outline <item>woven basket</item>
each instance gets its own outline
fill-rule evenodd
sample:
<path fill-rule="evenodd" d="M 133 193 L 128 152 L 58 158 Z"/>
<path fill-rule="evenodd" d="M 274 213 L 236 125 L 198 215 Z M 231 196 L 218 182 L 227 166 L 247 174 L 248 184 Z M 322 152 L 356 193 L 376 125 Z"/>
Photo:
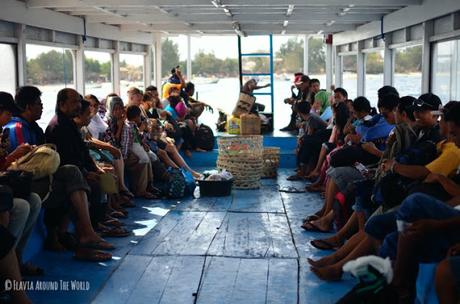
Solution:
<path fill-rule="evenodd" d="M 259 116 L 258 115 L 250 114 L 244 114 L 240 116 L 240 134 L 243 135 L 260 135 L 261 133 L 261 120 Z"/>
<path fill-rule="evenodd" d="M 219 138 L 218 145 L 219 154 L 217 162 L 217 167 L 220 169 L 225 169 L 231 173 L 234 177 L 233 187 L 237 189 L 255 189 L 260 187 L 260 180 L 263 169 L 263 152 L 262 141 L 263 137 L 259 135 L 260 136 L 237 136 L 233 137 Z"/>
<path fill-rule="evenodd" d="M 263 155 L 263 172 L 262 177 L 265 178 L 275 178 L 277 175 L 277 170 L 279 166 L 280 158 L 280 148 L 276 147 L 266 147 L 268 148 L 264 148 Z"/>

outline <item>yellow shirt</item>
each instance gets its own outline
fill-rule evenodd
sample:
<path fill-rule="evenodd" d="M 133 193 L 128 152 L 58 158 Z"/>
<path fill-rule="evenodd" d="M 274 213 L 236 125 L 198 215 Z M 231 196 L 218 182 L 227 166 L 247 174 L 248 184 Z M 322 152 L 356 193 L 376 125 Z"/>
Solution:
<path fill-rule="evenodd" d="M 166 82 L 163 86 L 162 95 L 162 99 L 165 99 L 169 97 L 170 93 L 170 89 L 174 87 L 176 87 L 179 91 L 181 88 L 181 84 L 167 83 Z"/>
<path fill-rule="evenodd" d="M 441 154 L 434 160 L 425 167 L 432 173 L 440 174 L 448 177 L 454 175 L 460 165 L 460 149 L 454 144 L 456 143 L 443 141 L 437 144 L 438 152 L 440 149 Z"/>

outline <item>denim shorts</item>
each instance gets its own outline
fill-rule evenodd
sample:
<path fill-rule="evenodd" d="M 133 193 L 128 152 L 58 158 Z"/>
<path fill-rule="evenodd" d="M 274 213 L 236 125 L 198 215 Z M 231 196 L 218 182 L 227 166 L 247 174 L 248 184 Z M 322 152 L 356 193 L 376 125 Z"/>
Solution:
<path fill-rule="evenodd" d="M 345 193 L 349 185 L 354 182 L 365 179 L 364 177 L 356 168 L 352 167 L 330 167 L 326 172 L 329 177 L 335 182 L 340 192 Z"/>

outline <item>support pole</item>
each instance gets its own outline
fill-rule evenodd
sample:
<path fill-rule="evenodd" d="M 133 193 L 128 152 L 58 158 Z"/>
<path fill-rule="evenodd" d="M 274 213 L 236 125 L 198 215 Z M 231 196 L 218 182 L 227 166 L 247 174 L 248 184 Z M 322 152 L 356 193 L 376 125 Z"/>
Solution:
<path fill-rule="evenodd" d="M 384 52 L 384 85 L 388 85 L 392 86 L 393 85 L 394 73 L 394 61 L 393 50 L 389 47 L 391 43 L 390 38 L 391 40 L 390 35 L 387 35 L 384 44 L 385 45 Z"/>
<path fill-rule="evenodd" d="M 16 27 L 16 36 L 18 40 L 17 47 L 17 51 L 18 73 L 18 84 L 19 86 L 23 86 L 27 83 L 26 66 L 27 62 L 26 53 L 25 32 L 26 26 L 23 24 L 17 24 Z"/>
<path fill-rule="evenodd" d="M 310 35 L 305 35 L 304 38 L 304 42 L 303 61 L 303 73 L 306 75 L 308 75 L 309 71 L 309 45 Z"/>
<path fill-rule="evenodd" d="M 113 91 L 119 95 L 121 94 L 120 83 L 120 53 L 119 51 L 120 45 L 119 41 L 115 41 L 115 51 L 112 56 L 113 67 L 112 68 L 112 75 Z"/>
<path fill-rule="evenodd" d="M 327 43 L 329 44 L 326 44 L 326 90 L 329 92 L 333 81 L 333 47 L 331 43 Z"/>
<path fill-rule="evenodd" d="M 152 50 L 151 46 L 148 46 L 146 55 L 144 57 L 144 88 L 146 88 L 151 85 L 152 81 Z"/>
<path fill-rule="evenodd" d="M 192 79 L 192 66 L 191 49 L 191 36 L 189 35 L 187 35 L 187 81 L 191 81 Z"/>
<path fill-rule="evenodd" d="M 76 89 L 80 94 L 85 95 L 85 84 L 84 63 L 84 45 L 82 40 L 80 39 L 78 48 L 76 51 L 76 61 L 75 63 L 76 77 L 75 81 L 76 85 Z"/>
<path fill-rule="evenodd" d="M 338 87 L 342 87 L 343 79 L 343 75 L 342 71 L 343 69 L 342 62 L 342 58 L 339 54 L 339 48 L 340 47 L 336 46 L 335 59 L 335 84 L 336 88 Z"/>
<path fill-rule="evenodd" d="M 431 53 L 430 38 L 433 34 L 434 30 L 433 25 L 433 21 L 428 21 L 423 23 L 423 28 L 422 61 L 422 94 L 430 92 L 431 61 Z"/>
<path fill-rule="evenodd" d="M 154 37 L 155 58 L 155 84 L 159 91 L 160 92 L 161 92 L 162 72 L 162 38 L 161 34 L 156 34 Z"/>
<path fill-rule="evenodd" d="M 364 45 L 363 41 L 359 41 L 358 43 L 357 64 L 357 96 L 364 96 L 365 92 L 365 55 L 362 51 Z"/>

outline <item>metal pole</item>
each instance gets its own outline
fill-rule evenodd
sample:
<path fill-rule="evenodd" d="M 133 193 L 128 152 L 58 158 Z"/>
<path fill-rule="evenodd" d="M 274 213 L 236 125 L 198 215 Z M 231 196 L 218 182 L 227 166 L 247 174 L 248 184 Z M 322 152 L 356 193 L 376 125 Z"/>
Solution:
<path fill-rule="evenodd" d="M 309 71 L 309 43 L 310 35 L 305 35 L 304 38 L 304 42 L 303 61 L 303 73 L 306 75 L 308 75 Z"/>
<path fill-rule="evenodd" d="M 243 79 L 242 72 L 243 74 L 242 68 L 242 64 L 241 47 L 241 38 L 238 34 L 238 50 L 239 68 L 239 72 L 240 90 L 241 90 L 243 86 Z"/>
<path fill-rule="evenodd" d="M 271 109 L 273 116 L 273 123 L 274 121 L 274 114 L 274 73 L 273 54 L 273 38 L 272 34 L 269 35 L 270 43 L 270 80 L 271 100 Z"/>
<path fill-rule="evenodd" d="M 189 35 L 187 35 L 187 81 L 191 81 L 192 79 L 192 66 L 191 49 L 191 36 Z"/>

